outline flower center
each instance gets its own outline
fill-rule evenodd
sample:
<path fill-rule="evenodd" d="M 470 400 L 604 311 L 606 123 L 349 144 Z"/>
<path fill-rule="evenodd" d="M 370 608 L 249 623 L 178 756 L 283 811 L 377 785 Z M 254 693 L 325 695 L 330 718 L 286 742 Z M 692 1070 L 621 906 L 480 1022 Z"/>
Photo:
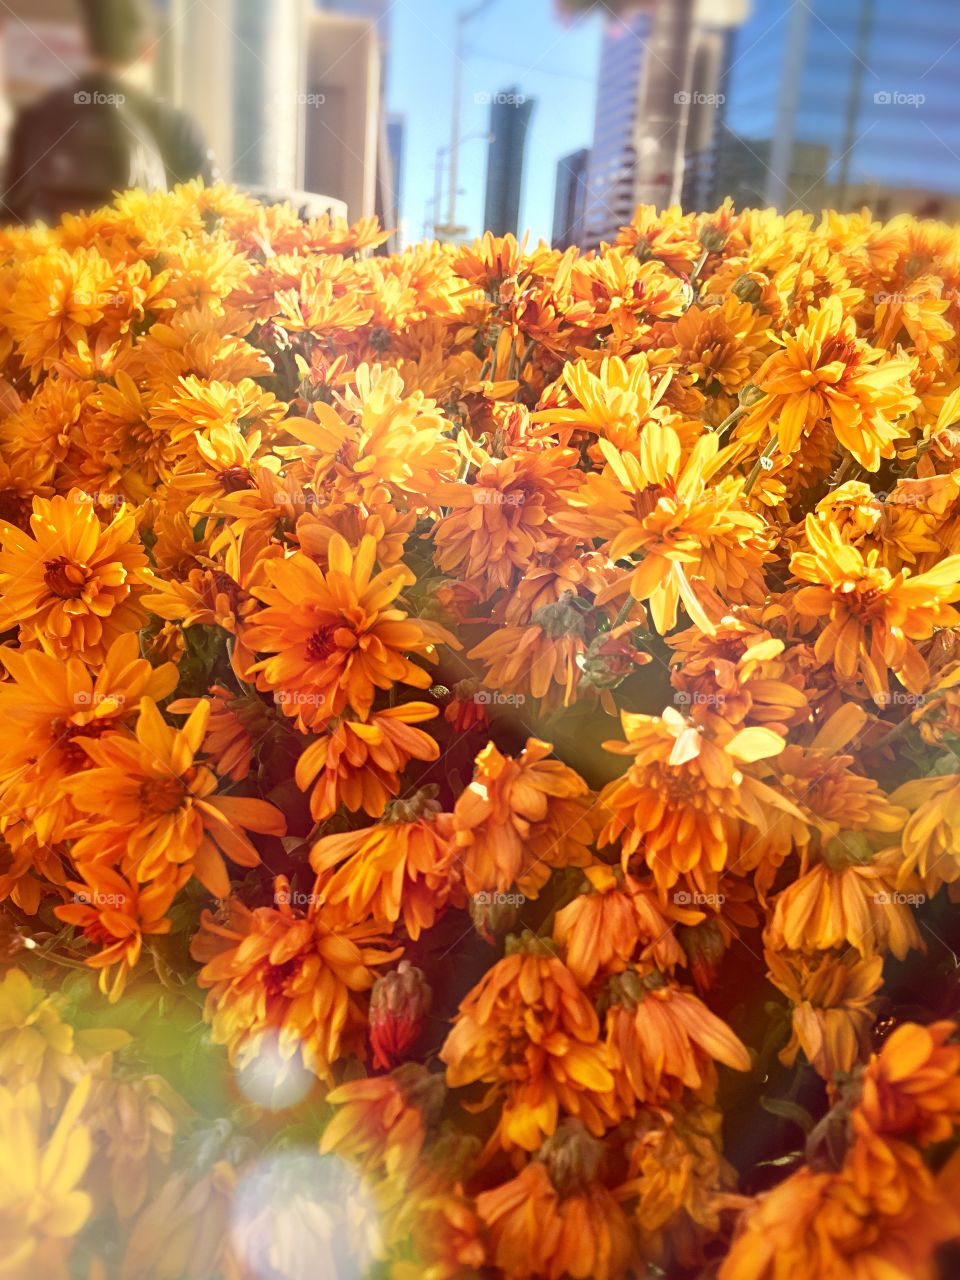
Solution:
<path fill-rule="evenodd" d="M 324 625 L 313 632 L 307 640 L 306 649 L 307 659 L 311 661 L 323 661 L 333 653 L 337 647 L 334 640 L 335 627 L 328 625 Z"/>
<path fill-rule="evenodd" d="M 151 816 L 161 816 L 174 812 L 181 807 L 184 796 L 184 785 L 179 777 L 144 780 L 139 789 L 139 800 L 144 810 Z"/>
<path fill-rule="evenodd" d="M 45 563 L 44 582 L 53 593 L 64 599 L 76 599 L 81 595 L 86 584 L 88 574 L 86 569 L 72 563 L 64 556 Z"/>
<path fill-rule="evenodd" d="M 289 982 L 295 979 L 301 968 L 302 958 L 298 956 L 278 965 L 272 965 L 268 967 L 263 976 L 263 984 L 267 996 L 275 998 L 286 994 L 285 988 Z"/>
<path fill-rule="evenodd" d="M 255 483 L 249 469 L 236 465 L 220 471 L 217 476 L 217 480 L 226 493 L 232 493 L 255 488 Z"/>

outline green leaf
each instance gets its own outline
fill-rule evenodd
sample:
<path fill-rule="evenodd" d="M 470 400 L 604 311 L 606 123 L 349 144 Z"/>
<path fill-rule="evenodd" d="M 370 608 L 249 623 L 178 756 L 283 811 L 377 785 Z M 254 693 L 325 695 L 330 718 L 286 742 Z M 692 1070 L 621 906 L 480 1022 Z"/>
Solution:
<path fill-rule="evenodd" d="M 805 1134 L 809 1134 L 813 1128 L 815 1123 L 814 1119 L 805 1108 L 794 1102 L 784 1099 L 761 1097 L 760 1102 L 761 1107 L 770 1114 L 797 1124 Z"/>

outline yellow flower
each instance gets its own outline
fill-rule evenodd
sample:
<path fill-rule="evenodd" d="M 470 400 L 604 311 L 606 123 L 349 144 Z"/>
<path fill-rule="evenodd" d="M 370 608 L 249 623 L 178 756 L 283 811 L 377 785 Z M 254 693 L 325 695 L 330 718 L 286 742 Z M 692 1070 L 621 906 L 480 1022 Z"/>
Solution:
<path fill-rule="evenodd" d="M 130 1043 L 129 1033 L 118 1029 L 76 1029 L 60 1017 L 58 998 L 33 985 L 27 975 L 20 969 L 10 969 L 0 983 L 0 1083 L 14 1091 L 32 1083 L 37 1085 L 44 1107 L 58 1107 L 65 1083 L 73 1083 L 81 1076 L 85 1065 Z"/>
<path fill-rule="evenodd" d="M 789 456 L 795 452 L 803 436 L 823 419 L 829 422 L 839 443 L 867 470 L 877 472 L 881 459 L 895 457 L 894 441 L 907 433 L 895 423 L 918 405 L 910 384 L 913 362 L 906 357 L 891 357 L 857 337 L 855 318 L 844 314 L 840 298 L 833 296 L 808 309 L 807 323 L 782 339 L 783 350 L 769 357 L 753 378 L 758 388 L 768 394 L 750 413 L 737 434 L 755 441 L 767 426 L 777 433 L 780 451 Z"/>
<path fill-rule="evenodd" d="M 924 574 L 912 576 L 906 567 L 895 574 L 881 566 L 876 548 L 865 553 L 844 541 L 834 527 L 823 527 L 813 514 L 806 516 L 805 531 L 811 550 L 794 553 L 790 569 L 799 580 L 813 585 L 801 587 L 796 596 L 796 609 L 803 617 L 824 620 L 815 645 L 816 658 L 823 663 L 831 662 L 840 680 L 862 679 L 874 701 L 883 706 L 889 691 L 889 672 L 895 674 L 909 691 L 922 693 L 927 677 L 927 666 L 915 642 L 928 639 L 936 628 L 958 626 L 960 614 L 951 604 L 960 599 L 960 556 L 948 556 Z"/>
<path fill-rule="evenodd" d="M 29 1084 L 16 1091 L 0 1085 L 0 1275 L 16 1280 L 30 1276 L 43 1276 L 45 1280 L 66 1280 L 71 1242 L 91 1215 L 91 1195 L 78 1188 L 92 1154 L 89 1128 L 80 1120 L 93 1078 L 83 1075 L 74 1088 L 48 1136 L 38 1086 Z"/>

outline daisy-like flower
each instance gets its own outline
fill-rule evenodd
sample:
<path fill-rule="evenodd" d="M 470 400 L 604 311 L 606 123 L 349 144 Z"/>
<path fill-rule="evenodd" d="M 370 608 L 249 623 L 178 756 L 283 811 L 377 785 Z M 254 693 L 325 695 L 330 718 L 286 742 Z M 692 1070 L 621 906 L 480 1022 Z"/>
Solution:
<path fill-rule="evenodd" d="M 560 538 L 550 524 L 550 515 L 563 507 L 565 493 L 575 487 L 575 476 L 571 468 L 576 456 L 571 450 L 553 448 L 511 453 L 507 458 L 482 460 L 471 484 L 449 484 L 436 488 L 435 499 L 444 510 L 434 532 L 435 559 L 440 569 L 477 587 L 485 598 L 513 584 L 535 556 L 555 550 Z"/>
<path fill-rule="evenodd" d="M 219 782 L 212 769 L 194 762 L 204 740 L 210 709 L 209 702 L 200 702 L 180 730 L 165 723 L 153 700 L 142 699 L 135 738 L 114 732 L 95 739 L 81 739 L 82 748 L 89 756 L 94 766 L 63 782 L 81 816 L 72 855 L 79 865 L 101 861 L 108 855 L 117 858 L 140 882 L 176 877 L 184 866 L 212 893 L 221 898 L 228 895 L 231 885 L 222 854 L 241 866 L 256 866 L 261 858 L 243 830 L 281 837 L 287 831 L 284 816 L 272 805 L 260 799 L 215 794 Z"/>
<path fill-rule="evenodd" d="M 451 1088 L 482 1082 L 488 1086 L 481 1099 L 484 1107 L 503 1100 L 496 1138 L 501 1145 L 533 1151 L 555 1130 L 561 1113 L 581 1117 L 591 1130 L 600 1134 L 611 1120 L 593 1100 L 611 1091 L 615 1082 L 605 1062 L 596 1012 L 564 964 L 540 940 L 527 936 L 508 945 L 507 955 L 491 967 L 463 1002 L 439 1057 L 447 1065 L 446 1081 Z"/>
<path fill-rule="evenodd" d="M 870 1037 L 876 1011 L 876 997 L 882 982 L 883 957 L 878 955 L 864 960 L 853 950 L 837 954 L 826 952 L 811 958 L 790 952 L 768 951 L 766 957 L 769 967 L 768 978 L 785 994 L 792 1004 L 792 1032 L 790 1041 L 780 1053 L 780 1060 L 791 1067 L 801 1051 L 817 1072 L 828 1082 L 839 1072 L 848 1072 L 869 1053 Z"/>
<path fill-rule="evenodd" d="M 66 1280 L 73 1270 L 67 1265 L 73 1240 L 89 1219 L 93 1209 L 92 1196 L 80 1186 L 92 1154 L 91 1134 L 82 1117 L 93 1077 L 84 1074 L 74 1088 L 50 1132 L 46 1131 L 46 1118 L 37 1085 L 26 1085 L 17 1091 L 0 1085 L 0 1205 L 0 1267 L 14 1280 L 31 1275 L 42 1276 L 47 1280 Z"/>
<path fill-rule="evenodd" d="M 808 310 L 807 323 L 782 339 L 783 350 L 769 357 L 753 377 L 757 387 L 768 394 L 750 412 L 737 434 L 756 441 L 767 427 L 777 434 L 780 452 L 792 456 L 804 435 L 823 419 L 829 421 L 838 442 L 867 470 L 877 472 L 882 459 L 895 457 L 894 441 L 907 433 L 895 423 L 918 405 L 909 380 L 914 366 L 909 357 L 891 356 L 858 338 L 853 315 L 844 315 L 841 300 L 834 295 Z"/>
<path fill-rule="evenodd" d="M 462 863 L 465 886 L 470 895 L 482 891 L 507 892 L 514 888 L 529 897 L 535 897 L 555 866 L 585 866 L 592 860 L 587 849 L 593 838 L 592 803 L 586 781 L 561 761 L 550 759 L 552 745 L 531 737 L 518 758 L 505 757 L 491 741 L 476 757 L 473 781 L 459 795 L 454 808 L 454 843 Z"/>
<path fill-rule="evenodd" d="M 119 1219 L 126 1222 L 140 1211 L 151 1192 L 157 1192 L 169 1169 L 175 1140 L 184 1121 L 191 1117 L 191 1109 L 161 1076 L 151 1075 L 135 1079 L 102 1078 L 95 1081 L 86 1110 L 85 1117 L 96 1143 L 89 1179 L 99 1203 L 110 1200 Z"/>
<path fill-rule="evenodd" d="M 671 383 L 671 369 L 661 370 L 656 381 L 647 354 L 639 353 L 623 359 L 617 356 L 605 357 L 597 368 L 584 359 L 564 365 L 561 383 L 556 384 L 550 400 L 561 402 L 555 408 L 547 400 L 547 406 L 536 411 L 530 419 L 535 423 L 547 423 L 559 431 L 564 439 L 571 431 L 589 432 L 609 441 L 617 450 L 637 453 L 642 430 L 648 422 L 672 422 L 674 415 L 663 399 Z M 590 455 L 602 465 L 603 457 L 593 444 Z"/>
<path fill-rule="evenodd" d="M 743 482 L 729 477 L 711 481 L 718 450 L 717 435 L 708 432 L 700 438 L 688 456 L 684 457 L 679 437 L 672 427 L 651 423 L 644 428 L 638 454 L 620 453 L 604 439 L 598 443 L 606 463 L 602 472 L 588 472 L 578 492 L 569 498 L 570 511 L 558 513 L 552 523 L 583 540 L 601 539 L 611 563 L 630 558 L 637 566 L 599 596 L 600 603 L 629 591 L 636 600 L 649 601 L 650 614 L 657 631 L 663 635 L 675 626 L 680 601 L 700 630 L 712 635 L 713 623 L 691 580 L 698 577 L 707 592 L 718 592 L 733 603 L 763 599 L 762 566 L 767 556 L 768 539 L 761 520 L 741 502 Z"/>
<path fill-rule="evenodd" d="M 960 774 L 955 773 L 914 779 L 905 783 L 892 794 L 891 799 L 911 812 L 902 831 L 901 840 L 904 859 L 899 880 L 904 883 L 917 873 L 922 879 L 929 892 L 933 893 L 943 884 L 953 884 L 960 875 Z"/>
<path fill-rule="evenodd" d="M 399 683 L 426 690 L 432 683 L 430 674 L 407 657 L 407 652 L 430 658 L 439 641 L 456 646 L 458 642 L 435 624 L 413 619 L 392 604 L 414 577 L 402 564 L 374 575 L 376 543 L 372 536 L 365 536 L 355 557 L 341 535 L 334 535 L 329 544 L 329 569 L 325 574 L 310 557 L 299 551 L 288 559 L 268 561 L 264 566 L 266 583 L 253 589 L 265 606 L 245 623 L 240 634 L 251 652 L 271 654 L 253 664 L 258 689 L 288 695 L 277 700 L 282 710 L 305 728 L 319 725 L 351 708 L 360 721 L 368 720 L 377 691 L 389 689 Z"/>
<path fill-rule="evenodd" d="M 954 1235 L 960 1223 L 955 1210 L 937 1193 L 926 1167 L 912 1164 L 902 1168 L 910 1189 L 910 1198 L 900 1213 L 882 1213 L 883 1187 L 872 1183 L 857 1187 L 848 1172 L 815 1171 L 805 1166 L 756 1199 L 744 1214 L 732 1244 L 719 1269 L 718 1280 L 820 1280 L 828 1275 L 833 1280 L 858 1280 L 885 1277 L 908 1280 L 935 1276 L 933 1258 L 936 1245 Z"/>
<path fill-rule="evenodd" d="M 374 1174 L 384 1169 L 394 1178 L 405 1182 L 415 1170 L 429 1129 L 439 1121 L 446 1091 L 442 1077 L 412 1062 L 398 1068 L 387 1075 L 351 1081 L 336 1088 L 327 1095 L 326 1102 L 337 1109 L 320 1138 L 320 1155 L 335 1153 L 353 1161 L 364 1173 Z"/>
<path fill-rule="evenodd" d="M 750 380 L 762 361 L 764 348 L 769 350 L 768 319 L 734 295 L 727 295 L 719 306 L 692 306 L 675 322 L 664 336 L 666 342 L 676 345 L 678 358 L 702 387 L 721 389 L 729 395 L 734 394 Z"/>
<path fill-rule="evenodd" d="M 525 1166 L 515 1178 L 477 1196 L 477 1211 L 488 1227 L 493 1263 L 506 1274 L 519 1280 L 542 1276 L 555 1280 L 621 1280 L 633 1256 L 635 1244 L 630 1224 L 621 1206 L 599 1178 L 604 1148 L 576 1121 L 565 1121 L 540 1149 L 536 1159 Z"/>
<path fill-rule="evenodd" d="M 372 506 L 392 505 L 424 507 L 436 486 L 455 477 L 462 457 L 456 445 L 446 434 L 451 424 L 438 412 L 436 404 L 419 392 L 405 396 L 402 378 L 397 370 L 361 364 L 354 375 L 355 391 L 349 390 L 342 397 L 344 407 L 356 420 L 349 424 L 332 406 L 319 402 L 312 407 L 318 421 L 299 418 L 285 421 L 284 429 L 309 447 L 298 451 L 316 484 L 335 479 L 339 499 Z"/>
<path fill-rule="evenodd" d="M 632 877 L 604 864 L 598 864 L 584 870 L 592 891 L 580 895 L 556 914 L 553 935 L 568 968 L 580 984 L 586 988 L 598 975 L 605 977 L 625 970 L 634 956 L 652 960 L 660 970 L 667 971 L 684 962 L 684 953 L 675 935 L 676 924 L 681 921 L 693 923 L 700 919 L 700 913 L 673 908 L 669 917 L 662 911 L 653 894 Z"/>
<path fill-rule="evenodd" d="M 777 756 L 784 748 L 784 739 L 771 730 L 758 727 L 743 729 L 723 742 L 712 737 L 673 708 L 666 708 L 660 717 L 621 713 L 625 742 L 605 742 L 605 749 L 634 759 L 626 773 L 601 790 L 598 806 L 606 818 L 598 839 L 600 847 L 619 841 L 624 870 L 628 870 L 634 858 L 643 859 L 653 874 L 662 898 L 684 875 L 704 893 L 716 892 L 716 876 L 724 869 L 737 842 L 736 822 L 753 827 L 757 842 L 772 825 L 793 818 L 803 822 L 803 815 L 790 800 L 743 769 L 747 764 Z"/>
<path fill-rule="evenodd" d="M 130 1044 L 130 1034 L 120 1029 L 99 1028 L 77 1029 L 60 1016 L 64 1001 L 34 985 L 22 969 L 10 969 L 0 982 L 0 1077 L 6 1086 L 15 1090 L 31 1084 L 38 1088 L 44 1108 L 58 1107 L 66 1083 L 75 1082 L 86 1067 L 93 1070 L 110 1063 L 107 1055 Z"/>
<path fill-rule="evenodd" d="M 711 1094 L 715 1080 L 714 1061 L 740 1071 L 750 1071 L 751 1063 L 748 1051 L 729 1026 L 710 1011 L 697 996 L 669 982 L 656 970 L 644 975 L 637 968 L 631 968 L 609 980 L 607 991 L 608 1004 L 605 1020 L 606 1061 L 613 1076 L 617 1107 L 621 1115 L 633 1115 L 637 1102 L 642 1105 L 678 1100 L 686 1088 Z"/>
<path fill-rule="evenodd" d="M 654 260 L 661 262 L 676 274 L 689 275 L 701 254 L 701 243 L 698 236 L 695 216 L 682 211 L 678 204 L 660 211 L 652 204 L 640 204 L 635 209 L 628 224 L 620 228 L 614 242 L 616 246 L 630 249 L 639 261 Z"/>
<path fill-rule="evenodd" d="M 215 1043 L 227 1045 L 230 1061 L 241 1067 L 256 1060 L 265 1049 L 277 1051 L 284 1063 L 299 1055 L 305 1067 L 330 1084 L 332 1065 L 343 1056 L 366 1057 L 366 1014 L 363 996 L 373 985 L 376 967 L 394 960 L 400 952 L 383 950 L 384 937 L 367 923 L 332 928 L 323 922 L 313 901 L 305 914 L 294 911 L 288 882 L 277 878 L 274 906 L 251 910 L 232 898 L 218 917 L 204 911 L 200 930 L 191 943 L 191 953 L 203 966 L 197 980 L 208 991 L 205 1009 Z"/>
<path fill-rule="evenodd" d="M 325 904 L 325 919 L 341 915 L 346 922 L 368 917 L 388 928 L 401 919 L 410 938 L 417 939 L 423 929 L 431 927 L 453 893 L 456 897 L 459 886 L 458 864 L 451 838 L 452 816 L 443 813 L 433 794 L 437 789 L 428 787 L 403 800 L 392 801 L 377 826 L 322 837 L 310 851 L 310 865 L 320 878 L 319 885 Z"/>
<path fill-rule="evenodd" d="M 914 576 L 905 568 L 894 574 L 881 566 L 876 548 L 866 553 L 844 541 L 833 527 L 824 527 L 813 514 L 806 516 L 805 531 L 811 551 L 796 551 L 791 560 L 791 570 L 801 582 L 810 583 L 796 593 L 796 609 L 804 617 L 824 620 L 815 645 L 815 655 L 821 663 L 831 662 L 841 680 L 862 679 L 877 705 L 885 705 L 889 689 L 889 672 L 894 673 L 910 692 L 922 692 L 928 677 L 927 666 L 915 642 L 931 638 L 936 628 L 960 625 L 960 613 L 952 605 L 960 599 L 960 556 L 947 556 L 926 573 Z"/>
<path fill-rule="evenodd" d="M 681 1266 L 696 1265 L 702 1253 L 703 1241 L 721 1228 L 721 1214 L 733 1201 L 730 1191 L 736 1183 L 736 1173 L 721 1155 L 722 1111 L 687 1100 L 680 1106 L 645 1106 L 625 1128 L 627 1136 L 624 1152 L 627 1162 L 627 1179 L 614 1189 L 617 1199 L 631 1210 L 642 1256 L 665 1270 L 673 1258 Z"/>
<path fill-rule="evenodd" d="M 0 522 L 0 630 L 19 625 L 21 644 L 42 646 L 64 660 L 74 655 L 91 664 L 101 664 L 112 641 L 124 632 L 137 631 L 147 619 L 141 598 L 150 578 L 146 555 L 137 537 L 134 512 L 121 508 L 107 524 L 102 524 L 86 496 L 76 489 L 67 497 L 35 498 L 29 535 L 9 524 Z"/>
<path fill-rule="evenodd" d="M 172 924 L 168 912 L 177 893 L 190 877 L 189 868 L 176 865 L 160 879 L 144 885 L 106 865 L 94 864 L 81 866 L 82 880 L 68 881 L 67 886 L 73 893 L 72 902 L 54 909 L 58 918 L 78 929 L 87 942 L 100 949 L 86 958 L 87 965 L 99 971 L 99 989 L 115 1004 L 122 996 L 129 976 L 140 961 L 145 938 L 169 934 Z"/>
<path fill-rule="evenodd" d="M 897 1137 L 909 1133 L 922 1146 L 944 1141 L 960 1123 L 960 1045 L 955 1043 L 956 1025 L 949 1021 L 939 1021 L 926 1026 L 910 1023 L 901 1024 L 886 1040 L 879 1054 L 872 1057 L 860 1080 L 860 1096 L 853 1119 L 854 1128 Z"/>
<path fill-rule="evenodd" d="M 773 915 L 766 933 L 766 944 L 771 950 L 826 951 L 839 947 L 852 947 L 866 959 L 888 951 L 901 960 L 911 948 L 925 949 L 906 894 L 897 889 L 900 860 L 896 849 L 876 854 L 863 832 L 844 832 L 828 841 L 823 849 L 822 860 L 777 895 Z"/>
<path fill-rule="evenodd" d="M 329 817 L 342 805 L 351 812 L 362 811 L 372 818 L 380 818 L 390 798 L 401 793 L 400 776 L 409 761 L 432 762 L 439 758 L 439 746 L 431 735 L 415 726 L 437 717 L 438 708 L 428 703 L 413 701 L 374 712 L 366 722 L 344 718 L 330 722 L 303 752 L 297 762 L 294 778 L 302 791 L 310 790 L 310 810 L 315 820 L 321 821 Z"/>
<path fill-rule="evenodd" d="M 166 663 L 154 668 L 140 656 L 137 635 L 129 632 L 115 638 L 96 674 L 76 656 L 66 661 L 40 651 L 3 649 L 0 657 L 11 679 L 0 685 L 0 715 L 14 731 L 0 740 L 0 794 L 8 817 L 15 813 L 25 814 L 36 837 L 43 843 L 61 840 L 76 812 L 62 783 L 65 778 L 90 767 L 90 759 L 79 744 L 81 739 L 95 739 L 110 731 L 121 730 L 134 715 L 143 696 L 162 701 L 175 687 L 179 675 L 173 664 Z"/>

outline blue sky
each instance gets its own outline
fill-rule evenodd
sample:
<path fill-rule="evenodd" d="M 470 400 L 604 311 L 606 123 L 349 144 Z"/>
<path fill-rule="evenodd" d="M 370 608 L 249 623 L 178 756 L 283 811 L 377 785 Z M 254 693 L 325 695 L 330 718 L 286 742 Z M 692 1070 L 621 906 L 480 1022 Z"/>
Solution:
<path fill-rule="evenodd" d="M 528 134 L 521 221 L 534 238 L 551 234 L 556 163 L 559 157 L 591 142 L 601 30 L 597 17 L 564 22 L 558 19 L 553 0 L 493 0 L 491 6 L 469 24 L 463 81 L 461 135 L 487 131 L 489 107 L 475 101 L 475 95 L 491 94 L 513 87 L 536 102 Z M 422 237 L 425 201 L 433 196 L 435 151 L 449 142 L 456 13 L 467 0 L 396 0 L 389 12 L 390 36 L 388 106 L 406 117 L 403 211 L 408 242 Z M 473 139 L 460 148 L 460 186 L 466 190 L 458 207 L 458 219 L 476 235 L 481 231 L 487 148 L 485 142 Z"/>

